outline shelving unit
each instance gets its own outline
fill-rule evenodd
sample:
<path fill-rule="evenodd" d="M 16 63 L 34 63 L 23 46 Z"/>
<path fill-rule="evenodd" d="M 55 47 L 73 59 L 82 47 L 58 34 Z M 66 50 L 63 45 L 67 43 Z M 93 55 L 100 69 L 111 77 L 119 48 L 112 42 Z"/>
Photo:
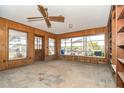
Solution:
<path fill-rule="evenodd" d="M 118 45 L 118 47 L 123 48 L 124 48 L 124 45 Z"/>
<path fill-rule="evenodd" d="M 109 35 L 109 61 L 111 65 L 112 70 L 114 78 L 116 78 L 116 70 L 117 58 L 116 45 L 116 35 L 117 37 L 116 33 L 117 35 L 116 26 L 116 6 L 112 6 L 111 16 L 110 20 L 109 31 L 108 35 L 109 33 L 108 37 Z"/>
<path fill-rule="evenodd" d="M 119 77 L 120 77 L 124 84 L 124 72 L 118 72 Z"/>
<path fill-rule="evenodd" d="M 117 58 L 118 56 L 117 60 L 118 58 L 117 63 L 117 74 L 116 72 L 117 76 L 117 80 L 116 78 L 117 86 L 118 87 L 124 87 L 124 6 L 120 5 L 121 6 L 117 6 Z"/>
<path fill-rule="evenodd" d="M 112 64 L 112 69 L 113 67 L 114 72 L 116 72 L 116 65 Z"/>
<path fill-rule="evenodd" d="M 108 53 L 109 51 L 108 56 L 108 61 L 110 65 L 112 62 L 112 14 L 111 16 L 112 12 L 112 10 L 110 14 L 110 19 L 108 25 Z M 112 68 L 112 65 L 111 66 Z M 112 69 L 113 71 L 113 68 Z"/>
<path fill-rule="evenodd" d="M 119 61 L 124 64 L 124 59 L 118 58 L 118 62 Z"/>
<path fill-rule="evenodd" d="M 117 24 L 118 24 L 117 28 L 117 32 L 120 33 L 120 32 L 124 32 L 124 24 L 123 26 L 124 19 L 118 19 Z"/>
<path fill-rule="evenodd" d="M 118 5 L 117 12 L 118 12 L 117 17 L 117 19 L 123 19 L 124 17 L 124 6 L 122 5 Z"/>
<path fill-rule="evenodd" d="M 124 32 L 124 26 L 118 31 L 120 32 Z"/>

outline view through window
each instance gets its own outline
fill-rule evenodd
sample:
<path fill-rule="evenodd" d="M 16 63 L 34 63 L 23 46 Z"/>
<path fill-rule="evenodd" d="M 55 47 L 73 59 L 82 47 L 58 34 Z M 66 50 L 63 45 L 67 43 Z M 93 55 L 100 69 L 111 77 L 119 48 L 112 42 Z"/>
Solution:
<path fill-rule="evenodd" d="M 35 49 L 37 50 L 41 50 L 42 48 L 42 37 L 36 36 L 35 37 Z"/>
<path fill-rule="evenodd" d="M 49 55 L 54 55 L 55 53 L 55 39 L 51 38 L 49 38 Z"/>
<path fill-rule="evenodd" d="M 23 32 L 10 29 L 9 32 L 9 60 L 22 59 L 27 57 L 27 33 Z"/>
<path fill-rule="evenodd" d="M 93 56 L 104 57 L 105 55 L 105 37 L 103 33 L 102 35 L 98 35 L 86 36 L 79 37 L 69 38 L 61 39 L 61 55 L 71 55 L 86 56 Z"/>

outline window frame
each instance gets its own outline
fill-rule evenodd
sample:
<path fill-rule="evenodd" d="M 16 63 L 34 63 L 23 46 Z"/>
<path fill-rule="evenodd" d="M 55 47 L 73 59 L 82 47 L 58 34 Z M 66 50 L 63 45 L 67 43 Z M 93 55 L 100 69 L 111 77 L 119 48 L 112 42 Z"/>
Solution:
<path fill-rule="evenodd" d="M 105 33 L 101 34 L 89 35 L 89 37 L 92 36 L 104 35 L 104 52 L 104 56 L 87 56 L 90 57 L 94 57 L 101 58 L 105 58 L 106 55 L 105 50 L 106 45 L 105 40 L 106 42 Z M 103 40 L 92 40 L 96 42 L 103 41 Z M 88 40 L 86 43 L 89 42 Z M 87 50 L 86 53 L 88 52 Z M 88 45 L 87 44 L 87 46 L 88 46 Z"/>
<path fill-rule="evenodd" d="M 77 43 L 82 45 L 83 43 L 83 46 L 78 46 L 78 48 L 81 47 L 79 48 L 83 48 L 84 45 L 83 36 L 79 36 L 77 37 L 72 37 L 71 40 L 71 50 L 72 50 L 71 55 L 73 56 L 84 56 L 82 55 L 76 55 L 75 53 L 75 55 L 72 53 L 73 51 L 73 47 L 76 47 L 74 43 L 76 40 L 74 42 L 74 38 L 81 38 L 83 40 L 79 43 Z M 83 52 L 84 52 L 84 51 L 83 50 Z"/>
<path fill-rule="evenodd" d="M 106 42 L 105 44 L 106 40 L 105 33 L 103 33 L 101 34 L 87 35 L 82 36 L 68 37 L 69 38 L 71 38 L 71 50 L 72 50 L 72 39 L 75 38 L 82 37 L 82 38 L 86 37 L 87 38 L 89 36 L 95 36 L 100 35 L 104 35 L 104 56 L 88 56 L 84 55 L 86 56 L 80 55 L 72 55 L 72 51 L 71 52 L 71 54 L 69 55 L 63 54 L 65 55 L 61 54 L 61 48 L 62 50 L 61 44 L 61 40 L 63 39 L 65 42 L 65 49 L 66 47 L 66 40 L 67 38 L 61 38 L 60 41 L 60 55 L 63 56 L 77 56 L 90 57 L 101 58 L 105 58 L 106 56 L 106 51 L 105 53 L 106 46 Z M 84 45 L 84 41 L 87 45 L 88 40 L 86 43 L 83 39 L 82 41 Z M 101 40 L 92 40 L 95 41 L 103 41 Z M 86 51 L 82 51 L 86 53 L 87 53 L 87 49 Z M 85 45 L 81 46 L 84 47 L 84 46 Z"/>
<path fill-rule="evenodd" d="M 26 60 L 27 59 L 29 54 L 28 51 L 29 51 L 28 49 L 29 45 L 28 40 L 29 35 L 28 37 L 28 32 L 21 30 L 20 30 L 13 28 L 8 28 L 7 31 L 7 37 L 8 35 L 7 40 L 7 58 L 8 62 L 20 60 Z M 10 30 L 13 30 L 18 32 L 22 32 L 27 34 L 26 43 L 26 57 L 25 58 L 21 58 L 9 59 L 9 36 Z"/>
<path fill-rule="evenodd" d="M 56 42 L 55 38 L 53 38 L 49 37 L 48 40 L 48 55 L 51 56 L 56 54 L 56 45 L 55 47 Z M 50 45 L 49 39 L 53 39 L 54 41 L 54 54 L 50 54 L 49 52 L 50 48 L 49 43 Z"/>
<path fill-rule="evenodd" d="M 72 38 L 66 38 L 65 41 L 65 48 L 67 48 L 67 39 L 70 39 L 71 51 L 72 49 Z M 72 50 L 70 54 L 65 54 L 68 55 L 72 55 Z"/>
<path fill-rule="evenodd" d="M 43 37 L 38 35 L 34 35 L 34 50 L 41 50 L 43 49 Z M 38 43 L 38 39 L 37 39 L 37 49 L 36 48 L 35 44 L 36 46 L 35 42 L 35 38 L 39 38 L 42 38 L 40 39 L 39 40 L 40 41 L 41 40 L 41 43 Z"/>

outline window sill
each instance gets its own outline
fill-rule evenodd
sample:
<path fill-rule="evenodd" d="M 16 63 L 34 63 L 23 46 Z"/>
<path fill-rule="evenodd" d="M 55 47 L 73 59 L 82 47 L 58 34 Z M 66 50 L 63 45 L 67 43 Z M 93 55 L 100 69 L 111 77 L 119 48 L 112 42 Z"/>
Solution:
<path fill-rule="evenodd" d="M 55 56 L 55 54 L 51 55 L 47 55 L 50 56 Z"/>
<path fill-rule="evenodd" d="M 84 56 L 72 55 L 59 55 L 62 56 L 69 56 L 80 57 L 85 57 L 89 58 L 87 57 L 92 58 L 90 57 L 95 58 L 104 58 L 106 57 L 102 57 L 92 56 Z"/>
<path fill-rule="evenodd" d="M 16 59 L 9 59 L 8 61 L 10 62 L 15 61 L 26 60 L 29 58 L 18 58 Z"/>

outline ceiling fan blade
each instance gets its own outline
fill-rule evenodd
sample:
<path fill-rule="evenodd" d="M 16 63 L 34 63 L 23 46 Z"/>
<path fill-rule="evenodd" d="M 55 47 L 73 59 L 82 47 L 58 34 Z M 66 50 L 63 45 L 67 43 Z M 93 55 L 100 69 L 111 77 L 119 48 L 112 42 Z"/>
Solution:
<path fill-rule="evenodd" d="M 45 9 L 42 5 L 38 5 L 38 8 L 39 10 L 45 19 L 47 17 L 47 13 Z"/>
<path fill-rule="evenodd" d="M 28 22 L 37 21 L 41 21 L 45 19 L 28 19 Z"/>
<path fill-rule="evenodd" d="M 51 24 L 48 18 L 45 18 L 45 22 L 46 22 L 48 28 L 52 27 L 51 26 Z"/>
<path fill-rule="evenodd" d="M 45 21 L 47 25 L 47 27 L 51 27 L 51 25 L 50 21 L 60 22 L 64 22 L 64 19 L 66 19 L 62 16 L 50 16 L 49 18 L 47 10 L 49 9 L 45 8 L 41 5 L 37 5 L 38 7 L 38 9 L 43 16 L 44 17 L 31 17 L 27 18 L 29 22 L 30 21 L 36 21 L 45 20 Z"/>
<path fill-rule="evenodd" d="M 50 16 L 48 17 L 50 21 L 60 22 L 64 22 L 64 17 L 62 16 Z"/>
<path fill-rule="evenodd" d="M 40 19 L 45 17 L 29 17 L 26 19 Z"/>

